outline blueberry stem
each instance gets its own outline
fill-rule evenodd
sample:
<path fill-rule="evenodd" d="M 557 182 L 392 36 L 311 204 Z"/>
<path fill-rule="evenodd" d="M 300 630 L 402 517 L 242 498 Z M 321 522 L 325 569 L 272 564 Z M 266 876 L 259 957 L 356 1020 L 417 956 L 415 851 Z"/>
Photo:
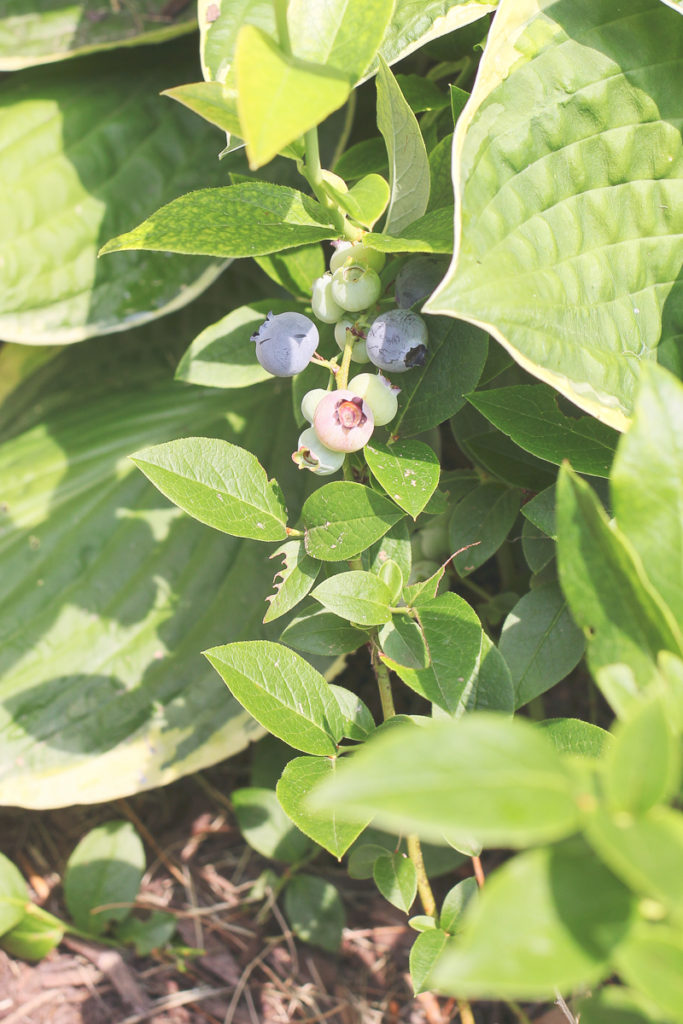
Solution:
<path fill-rule="evenodd" d="M 346 340 L 342 358 L 342 362 L 336 378 L 337 389 L 347 389 L 352 352 L 356 341 L 350 329 L 346 329 Z"/>

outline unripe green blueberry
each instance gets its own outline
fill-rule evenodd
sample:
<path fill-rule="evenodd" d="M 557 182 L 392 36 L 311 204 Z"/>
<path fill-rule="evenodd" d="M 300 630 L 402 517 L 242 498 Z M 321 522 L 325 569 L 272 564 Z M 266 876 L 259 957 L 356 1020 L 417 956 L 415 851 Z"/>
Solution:
<path fill-rule="evenodd" d="M 390 422 L 396 415 L 398 404 L 397 398 L 401 390 L 396 387 L 381 374 L 362 373 L 351 379 L 348 384 L 348 390 L 363 398 L 372 410 L 375 426 L 383 426 Z"/>
<path fill-rule="evenodd" d="M 371 361 L 380 369 L 389 372 L 405 372 L 414 367 L 424 365 L 426 357 L 426 345 L 428 338 L 427 325 L 420 315 L 409 310 L 396 309 L 382 313 L 375 318 L 369 330 L 366 341 L 368 355 Z"/>
<path fill-rule="evenodd" d="M 324 445 L 337 452 L 351 452 L 359 450 L 367 443 L 374 429 L 374 419 L 370 406 L 351 391 L 343 389 L 327 393 L 318 404 L 315 413 L 313 424 L 316 433 Z"/>
<path fill-rule="evenodd" d="M 379 274 L 385 265 L 386 259 L 385 254 L 362 244 L 362 242 L 340 241 L 333 243 L 335 250 L 330 260 L 330 271 L 333 273 L 345 264 L 350 262 L 359 264 L 369 267 Z"/>
<path fill-rule="evenodd" d="M 301 402 L 301 414 L 308 422 L 312 424 L 317 406 L 319 402 L 328 392 L 324 389 L 317 388 L 309 391 L 305 394 Z"/>
<path fill-rule="evenodd" d="M 365 340 L 367 325 L 363 320 L 355 319 L 350 316 L 344 316 L 336 324 L 334 330 L 335 339 L 341 351 L 343 351 L 346 345 L 347 330 L 351 331 L 355 339 L 351 356 L 352 361 L 359 363 L 366 363 L 370 360 L 367 355 Z"/>
<path fill-rule="evenodd" d="M 292 460 L 298 465 L 299 469 L 307 469 L 318 475 L 330 475 L 340 469 L 344 461 L 345 453 L 341 451 L 333 451 L 323 444 L 313 428 L 310 427 L 303 431 L 299 438 L 297 451 L 293 453 Z"/>
<path fill-rule="evenodd" d="M 312 288 L 311 304 L 314 315 L 321 321 L 325 323 L 336 323 L 345 312 L 333 298 L 331 289 L 332 275 L 327 273 L 314 281 Z"/>
<path fill-rule="evenodd" d="M 319 334 L 315 324 L 307 317 L 297 312 L 286 312 L 275 315 L 269 312 L 264 322 L 251 337 L 251 341 L 256 343 L 256 357 L 260 364 L 270 373 L 276 376 L 289 377 L 300 373 L 309 363 L 318 346 Z"/>
<path fill-rule="evenodd" d="M 332 275 L 331 293 L 334 300 L 344 310 L 351 312 L 357 312 L 366 309 L 377 301 L 381 293 L 382 288 L 380 279 L 377 273 L 373 270 L 360 264 L 352 264 L 340 267 Z"/>

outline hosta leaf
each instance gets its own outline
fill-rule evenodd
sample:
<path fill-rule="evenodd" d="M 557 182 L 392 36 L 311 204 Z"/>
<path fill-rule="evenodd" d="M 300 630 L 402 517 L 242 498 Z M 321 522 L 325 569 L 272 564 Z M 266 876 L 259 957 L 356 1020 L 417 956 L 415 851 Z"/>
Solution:
<path fill-rule="evenodd" d="M 157 250 L 169 252 L 239 257 L 263 255 L 284 249 L 335 237 L 335 229 L 326 224 L 326 213 L 318 203 L 294 189 L 261 181 L 254 181 L 221 188 L 201 189 L 177 199 L 158 210 L 131 231 L 109 240 L 102 248 L 101 255 L 128 249 Z"/>
<path fill-rule="evenodd" d="M 173 383 L 171 340 L 196 334 L 198 315 L 191 306 L 174 317 L 121 336 L 115 347 L 93 341 L 61 351 L 4 399 L 0 428 L 15 435 L 0 446 L 0 474 L 5 509 L 0 519 L 0 573 L 4 582 L 0 602 L 0 741 L 4 753 L 0 770 L 0 803 L 36 807 L 104 801 L 160 785 L 211 764 L 244 747 L 258 731 L 198 652 L 208 645 L 264 635 L 260 621 L 273 570 L 262 546 L 212 531 L 174 509 L 129 461 L 131 451 L 185 434 L 206 433 L 247 447 L 269 466 L 274 458 L 293 502 L 303 484 L 289 460 L 295 428 L 290 418 L 289 397 L 270 384 L 231 394 Z M 0 379 L 12 379 L 19 345 L 3 348 Z"/>
<path fill-rule="evenodd" d="M 0 21 L 0 71 L 9 71 L 87 53 L 121 46 L 154 43 L 190 32 L 197 26 L 193 5 L 184 5 L 175 14 L 170 12 L 168 0 L 137 0 L 135 5 L 120 3 L 104 8 L 90 0 L 4 0 Z"/>
<path fill-rule="evenodd" d="M 271 733 L 297 749 L 316 755 L 334 755 L 343 730 L 343 722 L 339 708 L 324 678 L 300 656 L 282 645 L 266 641 L 246 641 L 216 647 L 203 652 L 238 701 Z"/>
<path fill-rule="evenodd" d="M 159 91 L 190 71 L 191 53 L 174 44 L 145 52 L 145 61 L 131 74 L 130 55 L 117 53 L 24 72 L 0 82 L 0 176 L 4 186 L 0 200 L 0 221 L 3 225 L 4 260 L 0 269 L 0 338 L 34 344 L 72 342 L 145 322 L 188 303 L 216 277 L 223 265 L 211 259 L 180 259 L 134 254 L 98 262 L 97 251 L 104 241 L 152 213 L 157 207 L 196 185 L 199 166 L 204 184 L 218 183 L 225 175 L 215 159 L 215 132 L 190 113 L 158 96 Z"/>
<path fill-rule="evenodd" d="M 560 391 L 579 406 L 617 429 L 626 428 L 641 363 L 656 358 L 657 344 L 673 339 L 681 330 L 680 270 L 683 258 L 680 242 L 683 162 L 677 98 L 682 69 L 680 16 L 659 0 L 627 0 L 617 11 L 610 0 L 578 5 L 571 0 L 501 0 L 471 98 L 456 127 L 454 146 L 457 246 L 450 272 L 428 304 L 428 310 L 464 318 L 487 328 L 525 369 Z"/>

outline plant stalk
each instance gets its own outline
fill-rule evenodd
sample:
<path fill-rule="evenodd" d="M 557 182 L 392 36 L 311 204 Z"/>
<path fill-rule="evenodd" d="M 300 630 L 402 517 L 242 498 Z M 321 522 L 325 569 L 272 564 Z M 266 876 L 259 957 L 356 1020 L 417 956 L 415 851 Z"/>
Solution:
<path fill-rule="evenodd" d="M 407 835 L 406 843 L 409 856 L 416 870 L 418 891 L 424 912 L 428 916 L 437 919 L 437 910 L 436 903 L 425 867 L 419 839 L 417 835 Z"/>
<path fill-rule="evenodd" d="M 324 207 L 340 237 L 353 241 L 357 240 L 361 233 L 348 222 L 345 216 L 328 194 L 324 186 L 320 157 L 317 127 L 314 127 L 304 134 L 305 152 L 305 161 L 304 166 L 300 168 L 320 204 Z"/>
<path fill-rule="evenodd" d="M 287 55 L 291 55 L 291 45 L 287 17 L 288 0 L 274 0 L 274 6 L 277 32 L 280 49 Z"/>
<path fill-rule="evenodd" d="M 377 641 L 377 632 L 375 629 L 372 634 L 371 645 L 371 662 L 377 681 L 383 716 L 383 720 L 386 721 L 396 715 L 388 669 L 379 657 L 379 647 Z"/>
<path fill-rule="evenodd" d="M 355 341 L 356 340 L 347 327 L 346 336 L 346 340 L 340 368 L 336 376 L 336 385 L 337 389 L 346 389 L 348 384 L 349 373 L 352 353 Z"/>

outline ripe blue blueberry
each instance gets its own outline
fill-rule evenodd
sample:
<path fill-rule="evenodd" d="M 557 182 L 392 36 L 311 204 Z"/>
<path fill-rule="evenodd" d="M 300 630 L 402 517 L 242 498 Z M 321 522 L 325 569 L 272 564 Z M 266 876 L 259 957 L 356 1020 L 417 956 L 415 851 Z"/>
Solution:
<path fill-rule="evenodd" d="M 398 272 L 395 282 L 395 297 L 397 305 L 403 309 L 407 309 L 431 295 L 438 283 L 442 280 L 448 265 L 448 260 L 438 256 L 421 255 L 407 260 Z"/>
<path fill-rule="evenodd" d="M 372 363 L 382 370 L 395 373 L 405 372 L 411 368 L 424 365 L 426 357 L 427 328 L 424 320 L 417 314 L 408 310 L 396 309 L 380 314 L 373 322 L 369 330 L 366 340 L 367 353 Z"/>
<path fill-rule="evenodd" d="M 296 312 L 287 312 L 275 315 L 269 312 L 265 321 L 250 338 L 256 345 L 256 356 L 260 364 L 270 373 L 276 376 L 289 377 L 300 373 L 309 363 L 318 346 L 319 336 L 316 326 L 308 317 Z"/>

